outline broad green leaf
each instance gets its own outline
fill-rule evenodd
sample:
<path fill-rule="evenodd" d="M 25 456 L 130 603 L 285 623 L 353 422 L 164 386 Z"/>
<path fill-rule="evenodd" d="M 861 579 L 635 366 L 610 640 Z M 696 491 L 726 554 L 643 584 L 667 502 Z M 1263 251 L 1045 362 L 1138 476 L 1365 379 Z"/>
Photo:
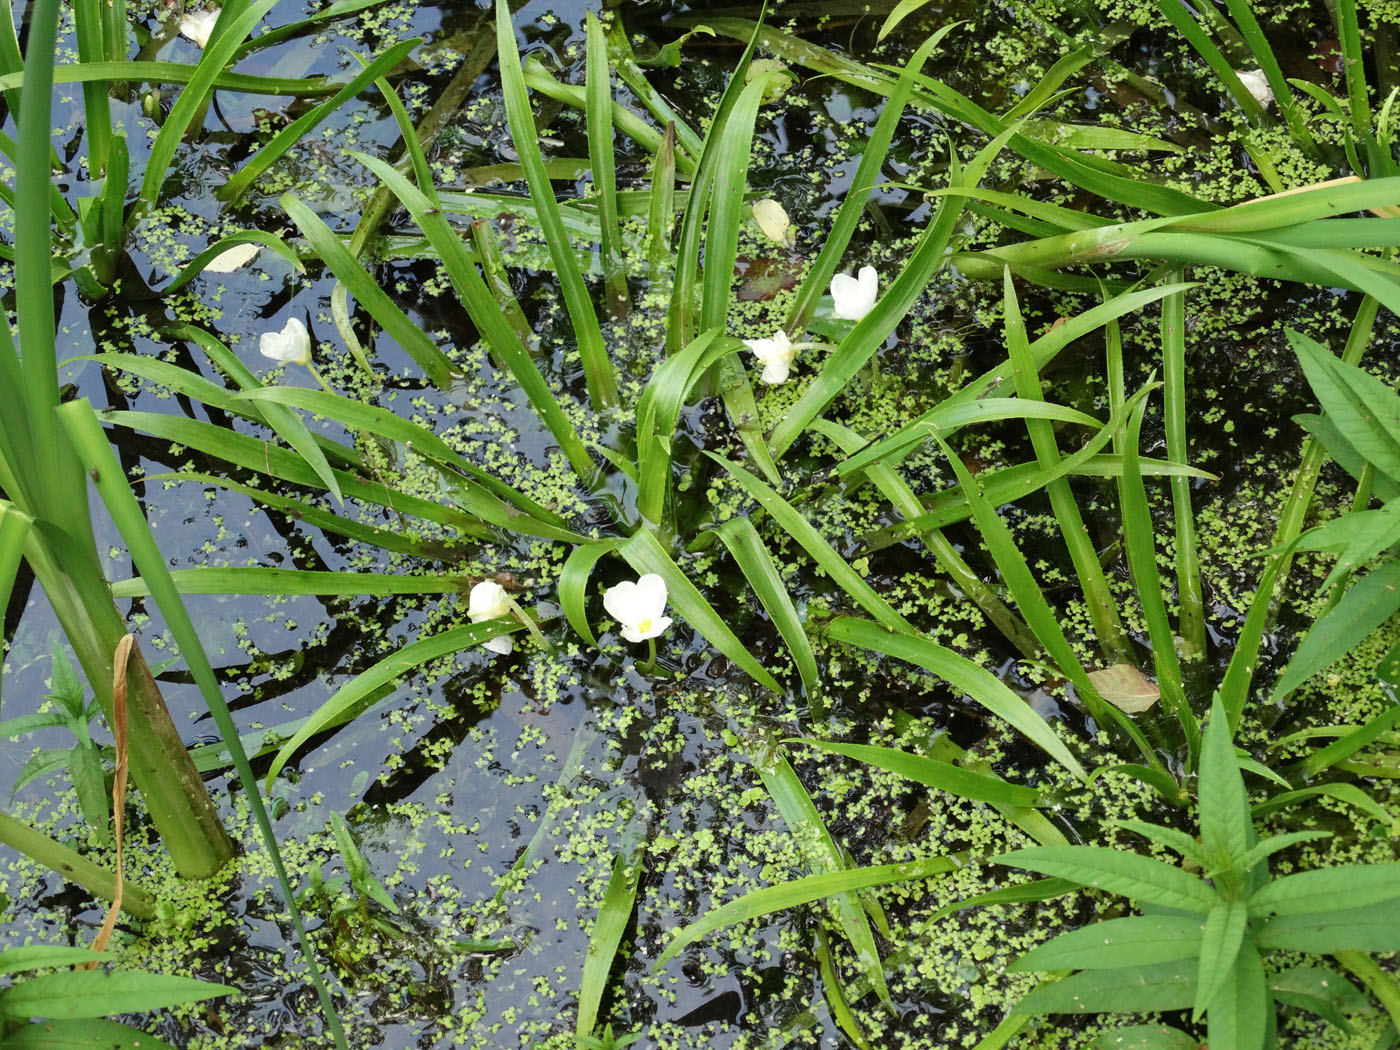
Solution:
<path fill-rule="evenodd" d="M 1183 960 L 1152 965 L 1111 970 L 1086 970 L 1054 982 L 1041 984 L 1015 1007 L 1015 1012 L 1050 1013 L 1146 1013 L 1189 1008 L 1192 1002 L 1196 981 L 1196 968 L 1193 961 Z"/>
<path fill-rule="evenodd" d="M 766 688 L 781 695 L 783 690 L 771 673 L 753 656 L 702 594 L 676 564 L 656 537 L 648 529 L 641 529 L 618 548 L 618 552 L 639 575 L 654 573 L 661 576 L 666 585 L 669 601 L 680 613 L 684 619 L 719 651 Z"/>
<path fill-rule="evenodd" d="M 1105 847 L 1085 846 L 1035 847 L 1014 851 L 992 858 L 993 862 L 1077 881 L 1084 886 L 1173 909 L 1208 914 L 1219 898 L 1209 886 L 1181 869 L 1151 858 Z"/>
<path fill-rule="evenodd" d="M 917 665 L 949 683 L 995 716 L 1007 722 L 1056 760 L 1081 781 L 1087 781 L 1088 774 L 1047 722 L 1000 680 L 973 662 L 918 634 L 888 631 L 873 622 L 842 617 L 828 624 L 828 634 L 833 640 L 846 642 L 874 650 Z"/>
<path fill-rule="evenodd" d="M 96 961 L 106 961 L 114 956 L 109 952 L 98 952 L 88 948 L 57 945 L 32 945 L 9 948 L 0 953 L 0 974 L 12 974 L 35 969 L 84 965 Z"/>
<path fill-rule="evenodd" d="M 1318 967 L 1296 967 L 1269 975 L 1268 984 L 1270 992 L 1276 1000 L 1319 1015 L 1342 1032 L 1350 1033 L 1353 1029 L 1343 1013 L 1365 1013 L 1374 1009 L 1364 995 L 1342 974 L 1334 970 Z"/>
<path fill-rule="evenodd" d="M 1218 695 L 1203 737 L 1198 770 L 1198 808 L 1204 856 L 1209 869 L 1218 872 L 1217 885 L 1233 898 L 1243 889 L 1239 878 L 1243 873 L 1233 868 L 1249 849 L 1251 821 L 1243 779 L 1237 765 L 1226 713 Z M 1197 1008 L 1203 1008 L 1208 1000 L 1199 1000 Z"/>
<path fill-rule="evenodd" d="M 1104 1032 L 1098 1035 L 1089 1046 L 1089 1050 L 1199 1050 L 1201 1044 L 1195 1037 L 1176 1029 L 1161 1025 L 1134 1025 Z"/>
<path fill-rule="evenodd" d="M 1284 698 L 1314 675 L 1326 669 L 1357 646 L 1375 629 L 1390 619 L 1400 607 L 1400 562 L 1388 562 L 1374 569 L 1348 589 L 1336 606 L 1309 630 L 1275 687 L 1274 696 Z"/>
<path fill-rule="evenodd" d="M 237 992 L 233 987 L 172 975 L 91 970 L 77 970 L 29 978 L 12 986 L 0 995 L 0 1016 L 11 1019 L 21 1019 L 37 1016 L 58 1020 L 104 1017 L 108 1015 L 152 1011 L 187 1003 L 199 1002 Z"/>
<path fill-rule="evenodd" d="M 1287 334 L 1313 390 L 1324 410 L 1344 437 L 1379 470 L 1393 479 L 1400 480 L 1400 396 L 1387 384 L 1358 367 L 1339 360 L 1317 342 L 1290 329 Z"/>
<path fill-rule="evenodd" d="M 80 810 L 84 819 L 100 842 L 105 844 L 111 841 L 111 814 L 105 780 L 105 771 L 98 749 L 89 742 L 78 744 L 69 751 L 68 772 L 78 798 Z"/>
<path fill-rule="evenodd" d="M 1387 826 L 1394 823 L 1393 816 L 1356 785 L 1344 783 L 1317 785 L 1280 793 L 1253 807 L 1252 815 L 1257 817 L 1277 808 L 1320 795 L 1328 796 L 1362 810 Z"/>
<path fill-rule="evenodd" d="M 1296 916 L 1334 908 L 1338 902 L 1345 902 L 1355 909 L 1400 898 L 1400 864 L 1352 864 L 1294 874 L 1273 880 L 1249 899 L 1252 913 Z"/>
<path fill-rule="evenodd" d="M 924 785 L 959 797 L 1017 807 L 1031 807 L 1041 804 L 1040 793 L 1035 789 L 1010 783 L 996 776 L 979 773 L 939 760 L 886 747 L 837 743 L 803 738 L 790 742 L 800 742 L 821 750 L 843 755 L 908 778 Z"/>
<path fill-rule="evenodd" d="M 1199 948 L 1199 962 L 1196 995 L 1192 1015 L 1192 1021 L 1198 1021 L 1208 1006 L 1214 1004 L 1234 973 L 1244 939 L 1248 915 L 1248 906 L 1241 900 L 1218 900 L 1206 918 Z"/>
<path fill-rule="evenodd" d="M 1387 952 L 1400 951 L 1400 915 L 1393 906 L 1379 907 L 1368 905 L 1363 907 L 1281 916 L 1271 919 L 1263 925 L 1254 938 L 1261 949 L 1288 950 L 1320 955 L 1342 951 Z M 1349 897 L 1333 895 L 1330 903 L 1346 903 Z"/>
<path fill-rule="evenodd" d="M 6 1035 L 5 1050 L 110 1050 L 173 1050 L 168 1043 L 157 1037 L 114 1021 L 99 1019 L 51 1020 L 32 1023 Z"/>
<path fill-rule="evenodd" d="M 1262 1050 L 1273 1020 L 1272 1005 L 1261 960 L 1253 944 L 1244 943 L 1239 949 L 1234 965 L 1209 1005 L 1207 1016 L 1207 1041 L 1211 1050 Z"/>
<path fill-rule="evenodd" d="M 1200 954 L 1204 924 L 1200 918 L 1185 916 L 1133 916 L 1094 923 L 1065 933 L 1023 955 L 1007 968 L 1008 972 L 1016 972 L 1097 969 L 1119 969 L 1195 958 Z"/>
<path fill-rule="evenodd" d="M 756 918 L 847 891 L 929 877 L 957 870 L 961 865 L 957 859 L 946 857 L 933 857 L 907 863 L 891 864 L 805 877 L 783 884 L 753 891 L 711 911 L 699 920 L 677 932 L 653 966 L 653 970 L 660 968 L 695 941 L 724 926 Z"/>

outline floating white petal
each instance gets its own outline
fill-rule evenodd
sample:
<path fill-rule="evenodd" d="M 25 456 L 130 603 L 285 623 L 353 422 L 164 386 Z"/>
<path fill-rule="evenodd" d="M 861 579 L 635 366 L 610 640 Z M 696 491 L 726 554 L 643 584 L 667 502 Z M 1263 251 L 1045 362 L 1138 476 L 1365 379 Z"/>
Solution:
<path fill-rule="evenodd" d="M 252 261 L 262 249 L 262 245 L 255 243 L 245 243 L 236 245 L 222 252 L 213 258 L 205 267 L 206 272 L 221 274 L 230 273 L 242 267 Z"/>
<path fill-rule="evenodd" d="M 833 318 L 860 321 L 874 308 L 878 295 L 878 275 L 873 266 L 861 267 L 857 279 L 844 274 L 834 275 L 829 289 L 834 303 Z"/>
<path fill-rule="evenodd" d="M 1239 71 L 1237 74 L 1242 84 L 1261 105 L 1266 107 L 1275 101 L 1275 96 L 1262 69 Z"/>
<path fill-rule="evenodd" d="M 208 9 L 184 13 L 179 24 L 179 34 L 194 42 L 202 49 L 206 46 L 219 15 L 219 9 Z"/>
<path fill-rule="evenodd" d="M 473 623 L 504 617 L 510 615 L 511 609 L 504 588 L 494 581 L 484 580 L 475 585 L 469 595 L 468 618 Z M 513 638 L 508 635 L 499 635 L 483 643 L 484 649 L 501 654 L 510 654 L 513 650 Z"/>
<path fill-rule="evenodd" d="M 673 621 L 662 614 L 665 609 L 667 594 L 665 583 L 658 574 L 645 574 L 635 582 L 625 581 L 607 589 L 604 595 L 604 608 L 621 625 L 623 636 L 627 641 L 635 643 L 659 636 Z"/>
<path fill-rule="evenodd" d="M 789 246 L 793 240 L 790 228 L 790 219 L 784 208 L 776 200 L 765 198 L 753 201 L 752 209 L 754 218 L 763 234 L 776 243 Z"/>
<path fill-rule="evenodd" d="M 280 332 L 263 333 L 260 338 L 260 351 L 265 357 L 284 363 L 306 365 L 311 361 L 311 349 L 309 335 L 303 323 L 295 318 L 290 318 Z"/>
<path fill-rule="evenodd" d="M 783 330 L 778 329 L 772 339 L 742 340 L 764 367 L 760 379 L 767 384 L 779 384 L 787 380 L 796 349 Z"/>

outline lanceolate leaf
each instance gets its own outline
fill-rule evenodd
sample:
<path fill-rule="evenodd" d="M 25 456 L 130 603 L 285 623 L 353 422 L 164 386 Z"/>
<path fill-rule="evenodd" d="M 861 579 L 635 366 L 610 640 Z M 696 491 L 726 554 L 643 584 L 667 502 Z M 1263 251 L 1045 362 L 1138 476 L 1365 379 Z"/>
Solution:
<path fill-rule="evenodd" d="M 1353 864 L 1300 873 L 1273 880 L 1250 898 L 1251 913 L 1296 916 L 1335 908 L 1337 903 L 1344 902 L 1356 909 L 1400 898 L 1400 864 Z"/>
<path fill-rule="evenodd" d="M 1391 618 L 1400 607 L 1400 563 L 1388 562 L 1371 571 L 1347 591 L 1337 605 L 1311 628 L 1298 648 L 1275 688 L 1276 697 L 1285 697 L 1312 676 L 1330 666 L 1358 645 L 1376 628 Z"/>
<path fill-rule="evenodd" d="M 37 1016 L 59 1019 L 93 1018 L 116 1014 L 144 1012 L 181 1004 L 201 1001 L 237 992 L 236 988 L 173 975 L 92 970 L 78 970 L 28 978 L 4 991 L 0 998 L 0 1017 L 19 1019 Z"/>
<path fill-rule="evenodd" d="M 1015 851 L 993 858 L 993 862 L 1074 880 L 1084 886 L 1169 908 L 1207 914 L 1219 898 L 1208 885 L 1179 868 L 1144 856 L 1104 847 L 1084 846 L 1034 847 Z"/>
<path fill-rule="evenodd" d="M 1246 942 L 1240 949 L 1234 966 L 1208 1008 L 1208 1044 L 1211 1050 L 1263 1050 L 1272 1020 L 1272 1008 L 1262 963 L 1256 948 Z"/>
<path fill-rule="evenodd" d="M 50 1020 L 30 1024 L 6 1035 L 5 1050 L 89 1050 L 99 1047 L 103 1050 L 173 1050 L 168 1043 L 139 1029 L 132 1028 L 115 1021 L 94 1018 L 62 1021 Z"/>
<path fill-rule="evenodd" d="M 1090 1044 L 1090 1050 L 1199 1050 L 1201 1044 L 1195 1037 L 1174 1028 L 1155 1025 L 1134 1025 L 1103 1032 Z"/>
<path fill-rule="evenodd" d="M 852 758 L 898 774 L 930 787 L 959 797 L 1011 806 L 1028 807 L 1040 804 L 1040 794 L 1035 789 L 1010 783 L 998 777 L 975 772 L 950 763 L 885 747 L 838 743 L 805 739 L 801 742 L 813 747 Z"/>
<path fill-rule="evenodd" d="M 1242 900 L 1218 900 L 1207 917 L 1199 949 L 1200 954 L 1197 989 L 1193 1011 L 1193 1020 L 1198 1020 L 1207 1007 L 1216 1001 L 1217 996 L 1231 978 L 1236 968 L 1236 961 L 1240 954 L 1248 917 L 1248 908 Z"/>
<path fill-rule="evenodd" d="M 1052 983 L 1042 984 L 1016 1006 L 1016 1012 L 1049 1013 L 1140 1013 L 1184 1009 L 1192 1004 L 1196 981 L 1194 961 L 1183 960 L 1152 965 L 1112 970 L 1086 970 Z"/>
<path fill-rule="evenodd" d="M 1392 906 L 1381 907 L 1368 906 L 1351 909 L 1324 911 L 1277 917 L 1264 924 L 1254 938 L 1260 948 L 1296 951 L 1312 954 L 1328 954 L 1341 951 L 1384 952 L 1400 951 L 1400 910 Z M 1343 902 L 1345 898 L 1333 897 L 1334 902 Z"/>
<path fill-rule="evenodd" d="M 1224 707 L 1217 696 L 1203 740 L 1199 768 L 1199 813 L 1203 850 L 1209 869 L 1218 873 L 1216 882 L 1231 896 L 1242 888 L 1238 877 L 1244 873 L 1234 871 L 1234 866 L 1248 851 L 1251 823 L 1243 780 L 1236 762 Z"/>
<path fill-rule="evenodd" d="M 1023 955 L 1008 968 L 1008 972 L 1047 971 L 1078 969 L 1119 969 L 1194 958 L 1200 953 L 1204 924 L 1200 918 L 1181 916 L 1134 916 L 1094 923 L 1065 933 Z"/>
<path fill-rule="evenodd" d="M 1400 396 L 1385 383 L 1358 367 L 1339 360 L 1318 343 L 1290 329 L 1287 334 L 1314 392 L 1323 408 L 1344 437 L 1379 470 L 1394 479 L 1400 480 Z"/>

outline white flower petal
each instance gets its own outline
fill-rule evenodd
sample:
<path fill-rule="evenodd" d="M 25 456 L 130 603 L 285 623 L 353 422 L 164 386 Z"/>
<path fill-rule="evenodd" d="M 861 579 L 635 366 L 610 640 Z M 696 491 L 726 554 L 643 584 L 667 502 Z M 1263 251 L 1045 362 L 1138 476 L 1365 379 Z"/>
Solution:
<path fill-rule="evenodd" d="M 790 374 L 790 363 L 776 360 L 766 362 L 760 375 L 760 380 L 766 385 L 777 385 L 786 382 Z"/>
<path fill-rule="evenodd" d="M 295 318 L 290 318 L 280 332 L 263 333 L 260 338 L 260 353 L 273 360 L 285 363 L 308 365 L 311 359 L 311 349 L 309 335 L 303 323 Z"/>
<path fill-rule="evenodd" d="M 1275 101 L 1275 96 L 1262 69 L 1239 71 L 1237 74 L 1242 84 L 1261 105 L 1266 107 Z"/>
<path fill-rule="evenodd" d="M 763 367 L 761 379 L 766 384 L 777 384 L 787 380 L 796 350 L 784 331 L 779 328 L 772 339 L 743 340 Z"/>
<path fill-rule="evenodd" d="M 473 586 L 469 596 L 468 616 L 473 623 L 509 615 L 510 609 L 505 590 L 500 584 L 490 580 L 484 580 Z"/>
<path fill-rule="evenodd" d="M 206 272 L 221 274 L 230 273 L 242 267 L 252 261 L 262 249 L 262 245 L 255 243 L 237 244 L 215 256 L 205 267 Z"/>
<path fill-rule="evenodd" d="M 206 46 L 219 15 L 219 9 L 207 9 L 203 10 L 185 13 L 180 21 L 178 29 L 179 33 L 194 42 L 201 50 Z"/>
<path fill-rule="evenodd" d="M 513 650 L 514 646 L 514 639 L 509 635 L 499 635 L 483 643 L 483 647 L 489 651 L 504 655 L 510 654 Z"/>
<path fill-rule="evenodd" d="M 833 301 L 833 318 L 859 321 L 872 311 L 878 296 L 878 274 L 872 266 L 864 266 L 859 272 L 858 279 L 845 274 L 838 274 L 833 277 L 830 286 L 830 291 Z"/>
<path fill-rule="evenodd" d="M 667 589 L 664 581 L 659 574 L 649 573 L 640 577 L 637 583 L 640 601 L 644 603 L 643 608 L 644 615 L 648 618 L 656 619 L 660 618 L 665 609 L 667 598 Z"/>
<path fill-rule="evenodd" d="M 631 581 L 623 581 L 605 590 L 603 602 L 605 611 L 617 621 L 624 624 L 632 622 L 636 604 L 635 593 L 638 585 Z"/>

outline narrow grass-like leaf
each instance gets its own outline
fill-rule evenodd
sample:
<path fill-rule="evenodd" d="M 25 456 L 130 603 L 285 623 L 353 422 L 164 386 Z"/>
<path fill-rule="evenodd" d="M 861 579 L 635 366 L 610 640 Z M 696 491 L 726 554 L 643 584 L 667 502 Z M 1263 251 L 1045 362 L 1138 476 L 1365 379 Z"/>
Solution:
<path fill-rule="evenodd" d="M 545 242 L 548 246 L 578 346 L 592 407 L 598 411 L 615 405 L 618 399 L 616 382 L 591 298 L 560 218 L 558 205 L 543 161 L 520 60 L 511 14 L 506 0 L 497 0 L 495 7 L 499 64 L 503 94 L 513 142 L 522 165 Z"/>
<path fill-rule="evenodd" d="M 848 868 L 840 849 L 832 838 L 809 795 L 786 758 L 779 752 L 771 761 L 759 763 L 757 768 L 765 787 L 804 855 L 809 858 L 817 874 L 842 872 Z M 892 1004 L 877 946 L 860 899 L 852 891 L 833 895 L 831 903 L 844 934 L 855 950 L 865 977 L 884 1003 Z"/>
<path fill-rule="evenodd" d="M 111 951 L 96 951 L 91 948 L 61 945 L 27 945 L 8 948 L 0 953 L 0 974 L 8 975 L 38 969 L 75 966 L 110 960 L 115 957 Z"/>
<path fill-rule="evenodd" d="M 433 576 L 319 571 L 257 567 L 207 567 L 172 571 L 170 575 L 181 594 L 319 595 L 457 594 L 466 592 L 475 580 L 469 577 L 451 576 Z M 141 576 L 112 583 L 113 597 L 136 597 L 150 594 L 149 588 Z"/>
<path fill-rule="evenodd" d="M 419 325 L 409 319 L 353 257 L 344 244 L 304 202 L 288 192 L 280 198 L 280 204 L 330 270 L 349 290 L 380 326 L 422 369 L 435 386 L 445 390 L 451 383 L 451 363 Z"/>
<path fill-rule="evenodd" d="M 255 776 L 240 745 L 237 729 L 204 649 L 183 601 L 170 577 L 168 567 L 90 404 L 84 399 L 63 404 L 56 410 L 65 430 L 99 492 L 130 553 L 135 566 L 148 583 L 168 627 L 195 680 L 235 764 L 276 877 L 310 980 L 317 993 L 327 1027 L 338 1050 L 348 1050 L 344 1032 L 306 935 L 304 925 Z M 118 1010 L 133 1009 L 129 999 Z"/>
<path fill-rule="evenodd" d="M 275 755 L 265 776 L 265 783 L 269 790 L 282 768 L 305 742 L 326 728 L 348 721 L 347 713 L 362 710 L 362 706 L 376 698 L 382 688 L 429 662 L 460 651 L 478 646 L 495 637 L 524 629 L 521 623 L 504 619 L 494 619 L 449 629 L 410 644 L 382 659 L 341 687 L 313 713 Z"/>
<path fill-rule="evenodd" d="M 959 22 L 941 28 L 914 53 L 895 86 L 865 144 L 859 164 L 841 206 L 824 237 L 821 250 L 795 295 L 784 326 L 789 335 L 795 335 L 806 329 L 819 301 L 839 266 L 870 196 L 879 180 L 896 129 L 913 91 L 913 76 L 920 71 L 931 52 Z M 925 0 L 906 0 L 902 7 L 912 3 L 916 6 Z M 898 19 L 892 13 L 885 29 Z"/>
<path fill-rule="evenodd" d="M 641 858 L 643 823 L 635 816 L 619 848 L 597 917 L 590 932 L 578 994 L 579 1005 L 575 1031 L 576 1038 L 592 1035 L 607 986 L 608 977 L 624 933 L 631 921 L 637 889 L 643 869 Z"/>
<path fill-rule="evenodd" d="M 505 364 L 585 485 L 592 483 L 596 468 L 568 415 L 509 322 L 500 311 L 458 236 L 441 214 L 437 214 L 429 196 L 414 187 L 390 165 L 364 154 L 354 154 L 358 160 L 381 178 L 404 204 L 438 250 L 454 288 L 494 352 Z M 357 264 L 353 270 L 363 275 Z M 351 290 L 361 297 L 352 284 Z"/>
<path fill-rule="evenodd" d="M 622 269 L 614 163 L 612 112 L 612 96 L 606 38 L 600 22 L 591 11 L 586 16 L 586 110 L 589 151 L 593 182 L 599 208 L 600 250 L 606 293 L 611 313 L 616 317 L 625 312 L 628 296 L 626 279 Z"/>
<path fill-rule="evenodd" d="M 1363 139 L 1370 133 L 1372 125 L 1362 48 L 1355 0 L 1336 0 L 1335 11 L 1353 134 L 1359 139 Z"/>
<path fill-rule="evenodd" d="M 1192 16 L 1181 0 L 1157 0 L 1157 7 L 1205 61 L 1227 92 L 1255 124 L 1268 123 L 1268 118 L 1261 104 L 1242 83 L 1239 76 L 1218 48 Z"/>
<path fill-rule="evenodd" d="M 1346 734 L 1330 744 L 1309 755 L 1299 763 L 1299 769 L 1305 777 L 1310 778 L 1353 755 L 1362 748 L 1374 742 L 1400 721 L 1400 704 L 1389 708 L 1362 726 Z"/>
<path fill-rule="evenodd" d="M 997 678 L 971 661 L 917 634 L 893 632 L 869 621 L 842 617 L 828 624 L 828 633 L 832 639 L 868 648 L 915 664 L 943 679 L 994 715 L 1010 724 L 1081 780 L 1088 780 L 1087 773 L 1047 723 Z"/>
<path fill-rule="evenodd" d="M 588 622 L 586 608 L 589 582 L 593 568 L 603 556 L 616 550 L 620 541 L 607 540 L 599 543 L 581 544 L 570 553 L 560 573 L 558 588 L 560 606 L 570 626 L 590 645 L 596 647 L 598 643 Z"/>
<path fill-rule="evenodd" d="M 137 214 L 143 213 L 155 207 L 164 183 L 170 172 L 179 144 L 185 137 L 196 115 L 203 111 L 221 73 L 231 63 L 234 53 L 248 37 L 253 29 L 279 0 L 256 0 L 243 11 L 231 11 L 220 17 L 217 35 L 209 41 L 185 88 L 181 91 L 160 129 L 150 150 L 137 204 Z M 141 74 L 137 79 L 146 80 L 157 73 Z"/>
<path fill-rule="evenodd" d="M 1035 659 L 1041 656 L 1040 644 L 1026 626 L 966 562 L 960 550 L 937 527 L 920 532 L 919 536 L 958 589 L 971 599 L 1006 638 L 1026 656 Z M 900 514 L 908 518 L 920 517 L 924 511 L 912 489 L 891 466 L 875 463 L 863 471 Z M 851 456 L 868 444 L 853 430 L 830 420 L 820 419 L 813 422 L 812 430 L 835 442 L 844 454 Z"/>
<path fill-rule="evenodd" d="M 1182 960 L 1151 965 L 1107 970 L 1086 970 L 1054 982 L 1040 985 L 1016 1006 L 1016 1012 L 1049 1013 L 1145 1013 L 1189 1008 L 1192 1002 L 1196 983 L 1195 961 Z"/>
<path fill-rule="evenodd" d="M 365 90 L 371 83 L 395 69 L 412 50 L 422 43 L 421 39 L 414 38 L 400 41 L 378 54 L 331 97 L 308 110 L 282 128 L 215 192 L 216 198 L 226 201 L 237 200 L 274 164 L 298 142 L 316 127 L 341 110 L 345 103 Z"/>
<path fill-rule="evenodd" d="M 1394 824 L 1394 817 L 1355 784 L 1338 783 L 1319 785 L 1283 792 L 1255 805 L 1252 809 L 1252 816 L 1259 817 L 1275 809 L 1322 795 L 1332 798 L 1361 810 L 1386 827 Z"/>
<path fill-rule="evenodd" d="M 23 558 L 24 548 L 29 535 L 31 519 L 9 503 L 0 500 L 0 610 L 7 609 L 14 582 Z"/>
<path fill-rule="evenodd" d="M 820 534 L 806 518 L 767 484 L 746 469 L 712 453 L 706 454 L 719 463 L 774 520 L 807 551 L 825 573 L 843 589 L 849 597 L 890 630 L 913 630 L 908 622 L 881 597 Z"/>
<path fill-rule="evenodd" d="M 906 863 L 882 865 L 847 871 L 809 876 L 786 883 L 754 891 L 712 910 L 700 919 L 677 932 L 653 966 L 653 970 L 660 968 L 697 940 L 725 926 L 762 917 L 769 914 L 825 898 L 837 893 L 934 876 L 956 870 L 961 865 L 957 859 L 946 857 L 932 857 Z"/>
<path fill-rule="evenodd" d="M 1170 481 L 1176 544 L 1177 600 L 1179 611 L 1178 633 L 1184 640 L 1191 658 L 1201 658 L 1205 652 L 1205 620 L 1191 494 L 1192 486 L 1188 478 L 1174 476 Z M 1185 293 L 1176 293 L 1162 300 L 1162 321 L 1164 422 L 1168 459 L 1187 464 L 1189 457 L 1186 435 L 1187 407 L 1185 345 Z M 1168 274 L 1166 280 L 1179 284 L 1182 274 L 1177 271 Z"/>
<path fill-rule="evenodd" d="M 669 124 L 661 147 L 656 153 L 651 170 L 651 182 L 647 231 L 647 259 L 652 281 L 662 280 L 664 263 L 670 255 L 670 235 L 675 215 L 675 124 Z"/>
<path fill-rule="evenodd" d="M 1174 633 L 1171 627 L 1161 591 L 1152 521 L 1138 460 L 1141 426 L 1147 401 L 1141 400 L 1132 410 L 1124 443 L 1124 472 L 1119 486 L 1125 546 L 1132 575 L 1148 626 L 1152 647 L 1157 680 L 1164 702 L 1180 727 L 1193 760 L 1200 748 L 1199 729 L 1184 692 Z"/>
<path fill-rule="evenodd" d="M 1178 961 L 1196 957 L 1200 952 L 1204 922 L 1196 917 L 1156 915 L 1128 917 L 1097 922 L 1065 933 L 1019 957 L 1007 968 L 1007 972 L 1020 972 L 1092 969 L 1113 969 Z"/>
<path fill-rule="evenodd" d="M 1067 480 L 1062 477 L 1049 482 L 1046 487 L 1052 509 L 1084 592 L 1090 615 L 1102 651 L 1110 663 L 1132 663 L 1132 654 L 1118 610 L 1093 544 Z M 1029 402 L 1041 402 L 1043 395 L 1011 275 L 1009 268 L 1003 274 L 1003 293 L 1006 336 L 1018 397 Z M 1027 417 L 1026 425 L 1039 463 L 1046 469 L 1053 469 L 1061 457 L 1052 426 L 1047 420 Z M 1063 653 L 1051 652 L 1059 662 Z"/>
<path fill-rule="evenodd" d="M 649 530 L 641 529 L 618 548 L 620 554 L 639 575 L 655 573 L 661 576 L 666 585 L 669 602 L 674 605 L 687 622 L 724 655 L 763 686 L 780 695 L 784 692 L 776 680 L 747 649 L 702 594 L 675 563 L 660 542 Z"/>
<path fill-rule="evenodd" d="M 1370 572 L 1345 592 L 1338 604 L 1309 630 L 1273 690 L 1276 696 L 1285 697 L 1314 675 L 1324 670 L 1355 648 L 1375 629 L 1390 619 L 1400 608 L 1400 563 L 1388 562 Z"/>
<path fill-rule="evenodd" d="M 796 741 L 820 750 L 843 755 L 908 778 L 929 787 L 958 797 L 1010 806 L 1031 807 L 1042 804 L 1040 793 L 1036 789 L 1010 783 L 997 776 L 979 773 L 933 758 L 879 746 L 847 744 L 809 739 Z"/>
<path fill-rule="evenodd" d="M 816 704 L 820 695 L 820 674 L 804 624 L 780 576 L 770 553 L 750 521 L 743 517 L 735 517 L 726 522 L 716 530 L 782 637 L 798 671 L 809 700 Z"/>
<path fill-rule="evenodd" d="M 1207 884 L 1179 868 L 1148 857 L 1104 847 L 1086 846 L 1033 847 L 999 855 L 993 862 L 1075 881 L 1084 886 L 1173 909 L 1207 915 L 1219 897 Z"/>

